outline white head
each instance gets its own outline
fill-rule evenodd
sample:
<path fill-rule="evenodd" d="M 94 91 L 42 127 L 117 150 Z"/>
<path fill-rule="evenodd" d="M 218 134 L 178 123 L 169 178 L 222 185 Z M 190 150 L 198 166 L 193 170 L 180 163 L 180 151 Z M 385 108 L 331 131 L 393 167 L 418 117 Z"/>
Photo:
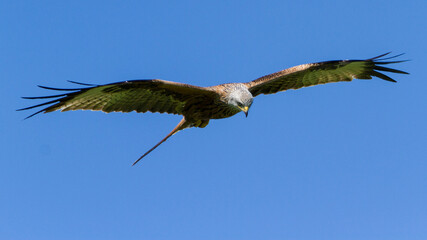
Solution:
<path fill-rule="evenodd" d="M 228 94 L 226 98 L 228 104 L 231 106 L 244 112 L 247 117 L 249 109 L 251 106 L 253 101 L 253 97 L 252 95 L 247 88 L 247 87 L 242 84 L 234 84 L 233 83 L 232 88 L 228 89 Z"/>

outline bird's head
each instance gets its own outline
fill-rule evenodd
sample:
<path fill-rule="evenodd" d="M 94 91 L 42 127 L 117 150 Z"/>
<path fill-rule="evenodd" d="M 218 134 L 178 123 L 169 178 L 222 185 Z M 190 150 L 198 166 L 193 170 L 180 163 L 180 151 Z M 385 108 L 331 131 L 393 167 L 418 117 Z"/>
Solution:
<path fill-rule="evenodd" d="M 253 101 L 253 97 L 249 90 L 248 90 L 246 86 L 240 84 L 235 86 L 235 88 L 230 91 L 227 100 L 228 100 L 228 104 L 237 109 L 244 112 L 247 118 L 248 112 L 251 106 Z"/>

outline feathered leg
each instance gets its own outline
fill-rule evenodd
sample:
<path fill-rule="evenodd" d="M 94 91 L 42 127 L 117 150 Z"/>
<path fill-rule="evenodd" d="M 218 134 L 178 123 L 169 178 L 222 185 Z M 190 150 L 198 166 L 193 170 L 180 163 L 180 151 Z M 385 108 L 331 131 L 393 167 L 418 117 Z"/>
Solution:
<path fill-rule="evenodd" d="M 189 125 L 189 124 L 186 120 L 184 116 L 183 118 L 178 124 L 169 134 L 153 147 L 144 154 L 133 163 L 132 166 L 139 162 L 139 161 L 155 149 L 161 144 L 167 140 L 170 137 L 179 131 L 184 129 L 188 127 Z"/>

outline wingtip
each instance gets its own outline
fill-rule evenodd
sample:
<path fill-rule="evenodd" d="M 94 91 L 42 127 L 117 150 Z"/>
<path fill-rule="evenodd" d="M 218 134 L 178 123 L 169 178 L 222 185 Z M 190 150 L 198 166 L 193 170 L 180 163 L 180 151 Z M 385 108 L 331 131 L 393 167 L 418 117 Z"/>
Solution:
<path fill-rule="evenodd" d="M 88 86 L 93 86 L 91 87 L 96 86 L 100 86 L 96 84 L 91 84 L 78 82 L 70 80 L 67 80 L 67 82 L 79 85 Z"/>
<path fill-rule="evenodd" d="M 405 55 L 405 53 L 399 53 L 401 54 L 394 55 L 386 58 L 382 58 L 381 60 L 385 60 L 399 57 L 403 55 Z M 389 53 L 391 53 L 390 51 Z"/>
<path fill-rule="evenodd" d="M 390 51 L 388 52 L 387 52 L 383 54 L 377 56 L 369 59 L 370 60 L 375 60 L 390 54 L 392 52 Z"/>
<path fill-rule="evenodd" d="M 40 88 L 49 90 L 62 91 L 79 91 L 84 89 L 81 88 L 69 88 L 71 89 L 60 88 L 46 87 L 48 86 L 36 85 Z"/>
<path fill-rule="evenodd" d="M 378 56 L 374 57 L 368 60 L 371 60 L 381 61 L 397 58 L 401 56 L 406 54 L 407 53 L 402 53 L 394 55 L 384 58 L 381 58 L 388 55 L 392 53 L 390 50 L 389 52 L 382 54 Z M 410 61 L 408 60 L 398 60 L 400 61 L 396 61 L 396 63 Z"/>
<path fill-rule="evenodd" d="M 39 111 L 38 111 L 24 118 L 23 120 L 26 120 L 44 111 L 44 109 Z"/>

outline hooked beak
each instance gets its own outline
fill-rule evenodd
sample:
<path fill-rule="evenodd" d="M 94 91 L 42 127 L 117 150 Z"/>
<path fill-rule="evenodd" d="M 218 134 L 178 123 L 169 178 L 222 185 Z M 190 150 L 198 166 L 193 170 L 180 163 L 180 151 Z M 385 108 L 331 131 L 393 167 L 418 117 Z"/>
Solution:
<path fill-rule="evenodd" d="M 246 117 L 248 116 L 249 107 L 248 106 L 244 106 L 246 107 L 241 108 L 243 112 L 244 112 Z"/>

